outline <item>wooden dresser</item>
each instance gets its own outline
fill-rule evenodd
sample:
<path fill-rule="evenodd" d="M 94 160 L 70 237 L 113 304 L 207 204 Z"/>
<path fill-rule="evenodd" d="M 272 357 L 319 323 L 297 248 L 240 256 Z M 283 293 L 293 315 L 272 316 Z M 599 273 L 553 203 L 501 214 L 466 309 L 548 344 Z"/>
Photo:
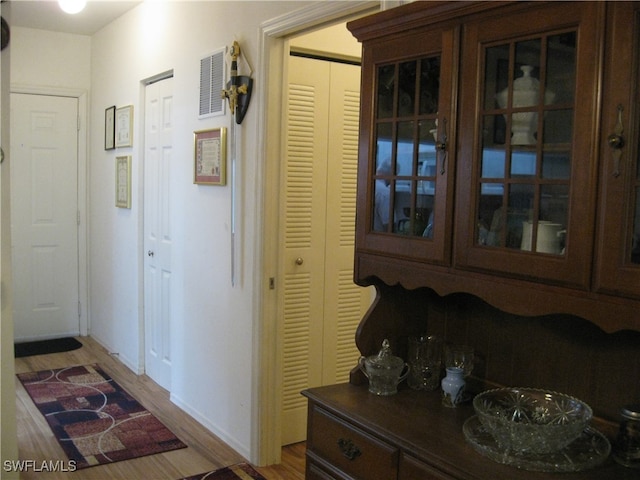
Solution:
<path fill-rule="evenodd" d="M 555 478 L 559 480 L 638 480 L 640 472 L 619 466 L 609 458 L 604 464 L 591 470 L 575 473 L 545 473 L 525 471 L 489 460 L 474 450 L 463 436 L 463 423 L 474 414 L 471 404 L 452 409 L 441 405 L 440 392 L 420 392 L 402 388 L 396 396 L 380 397 L 369 393 L 366 387 L 349 384 L 339 384 L 306 390 L 303 394 L 309 401 L 306 478 L 310 480 L 320 479 L 423 480 L 516 480 L 535 480 Z"/>

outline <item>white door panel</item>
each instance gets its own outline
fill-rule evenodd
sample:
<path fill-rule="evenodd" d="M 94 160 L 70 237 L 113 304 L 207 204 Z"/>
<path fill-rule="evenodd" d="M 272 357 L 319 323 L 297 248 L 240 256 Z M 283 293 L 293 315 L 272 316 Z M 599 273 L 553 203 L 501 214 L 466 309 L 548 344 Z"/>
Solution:
<path fill-rule="evenodd" d="M 145 372 L 160 385 L 170 391 L 171 386 L 171 312 L 172 270 L 171 266 L 172 228 L 170 220 L 170 171 L 172 152 L 172 91 L 173 79 L 169 78 L 147 86 L 145 90 L 145 146 L 144 169 L 144 216 L 145 260 L 144 297 L 145 311 Z"/>
<path fill-rule="evenodd" d="M 19 341 L 58 337 L 79 334 L 78 235 L 78 102 L 77 98 L 12 93 L 11 98 L 11 180 L 12 252 L 14 271 L 14 338 Z"/>

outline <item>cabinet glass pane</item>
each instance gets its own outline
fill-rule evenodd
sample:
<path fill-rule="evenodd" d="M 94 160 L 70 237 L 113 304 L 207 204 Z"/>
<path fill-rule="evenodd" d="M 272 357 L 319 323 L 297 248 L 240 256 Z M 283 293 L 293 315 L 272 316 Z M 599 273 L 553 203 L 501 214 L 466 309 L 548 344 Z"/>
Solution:
<path fill-rule="evenodd" d="M 385 160 L 389 165 L 388 174 L 391 173 L 392 145 L 392 123 L 381 123 L 377 125 L 376 140 L 376 166 L 378 170 Z"/>
<path fill-rule="evenodd" d="M 536 176 L 537 158 L 537 152 L 526 149 L 522 149 L 514 147 L 511 153 L 510 174 L 510 178 L 514 179 L 517 178 L 527 178 Z"/>
<path fill-rule="evenodd" d="M 372 220 L 373 230 L 380 232 L 388 231 L 389 223 L 389 219 L 392 218 L 391 211 L 390 189 L 389 185 L 393 177 L 392 172 L 393 172 L 392 161 L 393 156 L 392 147 L 392 123 L 381 123 L 377 125 L 376 140 L 376 170 L 374 178 L 374 205 L 372 213 L 373 217 Z"/>
<path fill-rule="evenodd" d="M 504 246 L 508 248 L 528 250 L 525 243 L 523 246 L 524 232 L 526 225 L 531 219 L 532 209 L 535 200 L 535 186 L 532 184 L 512 184 L 509 190 L 506 231 L 505 242 Z"/>
<path fill-rule="evenodd" d="M 480 245 L 495 246 L 502 246 L 504 242 L 502 234 L 504 230 L 504 213 L 503 202 L 504 184 L 500 183 L 495 183 L 483 182 L 480 186 L 481 196 L 480 194 L 477 241 Z"/>
<path fill-rule="evenodd" d="M 576 36 L 575 32 L 568 32 L 548 37 L 547 42 L 547 52 L 546 81 L 549 91 L 553 92 L 553 103 L 558 105 L 563 104 L 574 104 L 575 89 L 573 88 L 575 84 L 576 40 Z"/>
<path fill-rule="evenodd" d="M 568 214 L 568 204 L 569 190 L 567 185 L 560 184 L 541 185 L 541 199 L 539 211 L 539 219 L 561 224 L 566 226 Z"/>
<path fill-rule="evenodd" d="M 566 151 L 544 150 L 542 157 L 542 178 L 549 179 L 559 179 L 568 180 L 570 176 L 570 152 Z"/>
<path fill-rule="evenodd" d="M 378 70 L 377 87 L 377 118 L 387 118 L 393 116 L 393 106 L 395 86 L 395 65 L 386 65 L 380 67 Z"/>
<path fill-rule="evenodd" d="M 437 162 L 435 146 L 435 140 L 437 133 L 437 127 L 435 118 L 430 120 L 423 120 L 418 123 L 419 131 L 418 172 L 417 170 L 417 175 L 421 177 L 436 177 Z"/>
<path fill-rule="evenodd" d="M 538 106 L 540 82 L 540 68 L 542 39 L 538 38 L 531 40 L 515 42 L 515 62 L 512 67 L 513 77 L 513 87 L 511 93 L 512 107 L 531 107 Z"/>
<path fill-rule="evenodd" d="M 485 88 L 484 95 L 484 110 L 490 110 L 498 107 L 497 102 L 497 96 L 499 92 L 508 87 L 509 81 L 509 66 L 510 44 L 500 45 L 501 46 L 486 48 Z"/>
<path fill-rule="evenodd" d="M 426 237 L 431 238 L 433 234 L 433 227 L 431 213 L 433 206 L 433 196 L 419 194 L 420 189 L 434 189 L 433 182 L 419 181 L 404 181 L 400 181 L 396 184 L 395 201 L 397 206 L 396 215 L 398 219 L 396 232 L 403 235 Z M 411 209 L 411 199 L 412 195 L 417 188 L 415 209 Z"/>
<path fill-rule="evenodd" d="M 405 235 L 412 235 L 411 216 L 411 201 L 413 190 L 413 182 L 410 180 L 397 180 L 395 185 L 394 196 L 394 202 L 395 208 L 394 215 L 396 219 L 393 232 Z"/>
<path fill-rule="evenodd" d="M 406 122 L 399 122 L 397 125 L 396 166 L 396 173 L 397 175 L 406 177 L 414 175 L 414 169 L 415 165 L 414 158 L 414 122 L 410 121 Z"/>
<path fill-rule="evenodd" d="M 481 117 L 482 123 L 478 176 L 477 223 L 476 241 L 481 245 L 557 255 L 564 255 L 564 241 L 568 219 L 568 193 L 570 185 L 575 87 L 575 62 L 576 33 L 571 31 L 539 36 L 487 47 L 484 53 L 484 79 Z"/>
<path fill-rule="evenodd" d="M 558 143 L 563 143 L 567 144 L 571 142 L 571 138 L 573 129 L 573 110 L 567 109 L 561 110 L 546 111 L 543 124 L 544 128 L 543 132 L 545 144 Z"/>
<path fill-rule="evenodd" d="M 382 177 L 375 179 L 374 192 L 373 231 L 383 232 L 388 231 L 390 220 L 392 218 L 389 179 Z M 388 163 L 381 166 L 378 171 L 382 173 L 384 169 L 390 168 Z"/>
<path fill-rule="evenodd" d="M 427 238 L 433 238 L 434 221 L 435 193 L 438 165 L 438 159 L 435 147 L 435 139 L 437 135 L 437 127 L 435 118 L 419 121 L 419 140 L 418 163 L 417 175 L 418 177 L 416 193 L 417 195 L 415 216 L 417 224 L 414 229 L 415 235 L 419 235 Z"/>
<path fill-rule="evenodd" d="M 506 157 L 505 140 L 504 138 L 506 125 L 502 115 L 486 115 L 484 118 L 483 139 L 481 163 L 481 176 L 484 178 L 505 178 Z"/>
<path fill-rule="evenodd" d="M 439 174 L 438 158 L 435 146 L 438 135 L 438 112 L 440 73 L 440 56 L 436 55 L 379 66 L 376 77 L 377 102 L 375 123 L 376 133 L 376 172 L 373 178 L 373 203 L 371 224 L 373 231 L 431 239 L 434 231 L 433 216 Z"/>
<path fill-rule="evenodd" d="M 414 61 L 401 63 L 399 66 L 399 75 L 398 116 L 409 116 L 413 114 L 415 109 L 416 79 L 417 71 L 417 63 Z"/>
<path fill-rule="evenodd" d="M 420 109 L 419 113 L 422 115 L 427 114 L 435 114 L 438 110 L 439 99 L 440 65 L 440 57 L 432 57 L 421 60 L 420 77 Z"/>

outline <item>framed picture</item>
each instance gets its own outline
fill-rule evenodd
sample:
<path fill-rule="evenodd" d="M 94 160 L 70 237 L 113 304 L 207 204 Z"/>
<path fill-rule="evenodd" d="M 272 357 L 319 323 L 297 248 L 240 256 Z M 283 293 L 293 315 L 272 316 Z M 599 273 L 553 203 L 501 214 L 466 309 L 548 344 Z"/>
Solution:
<path fill-rule="evenodd" d="M 226 165 L 227 147 L 226 128 L 222 127 L 215 129 L 194 131 L 194 183 L 198 184 L 219 185 L 226 185 Z"/>
<path fill-rule="evenodd" d="M 129 147 L 133 145 L 133 105 L 117 108 L 115 111 L 115 147 Z"/>
<path fill-rule="evenodd" d="M 112 106 L 105 110 L 105 150 L 110 150 L 115 148 L 115 113 L 116 107 Z"/>
<path fill-rule="evenodd" d="M 131 156 L 117 156 L 115 160 L 115 199 L 116 197 L 115 206 L 121 208 L 131 208 Z"/>

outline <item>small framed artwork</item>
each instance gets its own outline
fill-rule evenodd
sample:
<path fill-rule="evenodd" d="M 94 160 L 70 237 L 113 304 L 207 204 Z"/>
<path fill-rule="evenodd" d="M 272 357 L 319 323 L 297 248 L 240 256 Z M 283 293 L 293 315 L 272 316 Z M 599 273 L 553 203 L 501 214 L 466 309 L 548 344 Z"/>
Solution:
<path fill-rule="evenodd" d="M 110 150 L 115 148 L 115 113 L 116 107 L 114 106 L 105 109 L 105 150 Z"/>
<path fill-rule="evenodd" d="M 115 109 L 115 147 L 129 147 L 133 145 L 133 105 L 122 107 Z"/>
<path fill-rule="evenodd" d="M 131 208 L 131 156 L 117 156 L 115 160 L 115 194 L 116 198 L 115 205 L 120 208 Z"/>
<path fill-rule="evenodd" d="M 194 184 L 226 185 L 226 164 L 227 148 L 226 127 L 197 131 L 194 132 Z"/>

